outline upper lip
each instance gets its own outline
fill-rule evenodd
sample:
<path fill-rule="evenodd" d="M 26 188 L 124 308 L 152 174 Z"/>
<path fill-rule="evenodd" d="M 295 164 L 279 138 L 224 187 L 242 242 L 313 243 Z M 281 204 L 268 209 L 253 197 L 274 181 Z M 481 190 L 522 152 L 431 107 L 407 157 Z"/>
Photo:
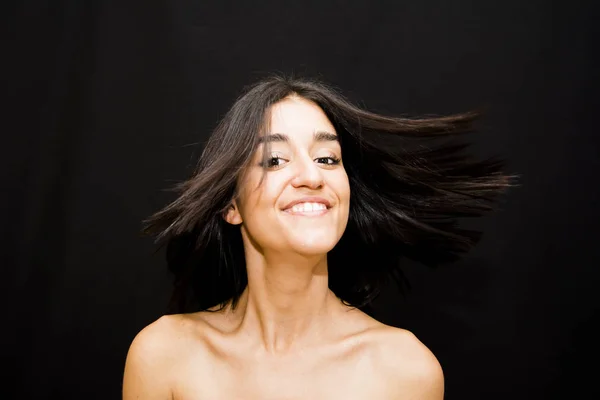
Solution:
<path fill-rule="evenodd" d="M 329 201 L 321 197 L 303 197 L 292 201 L 283 207 L 283 210 L 289 209 L 293 207 L 295 205 L 301 203 L 319 203 L 323 204 L 328 208 L 332 207 Z"/>

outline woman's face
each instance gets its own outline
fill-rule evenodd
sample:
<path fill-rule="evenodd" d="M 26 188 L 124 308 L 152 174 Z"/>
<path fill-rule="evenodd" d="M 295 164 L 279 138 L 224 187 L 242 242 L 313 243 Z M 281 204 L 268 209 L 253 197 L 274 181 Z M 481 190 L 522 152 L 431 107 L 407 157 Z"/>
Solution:
<path fill-rule="evenodd" d="M 270 131 L 261 138 L 271 145 L 265 170 L 262 165 L 263 145 L 258 149 L 250 166 L 239 181 L 240 196 L 226 216 L 228 223 L 241 224 L 246 247 L 249 241 L 261 252 L 285 253 L 290 251 L 306 255 L 325 254 L 332 249 L 340 239 L 347 225 L 349 211 L 350 191 L 348 177 L 342 163 L 342 154 L 336 131 L 320 107 L 313 103 L 299 97 L 289 97 L 272 106 L 270 116 Z"/>

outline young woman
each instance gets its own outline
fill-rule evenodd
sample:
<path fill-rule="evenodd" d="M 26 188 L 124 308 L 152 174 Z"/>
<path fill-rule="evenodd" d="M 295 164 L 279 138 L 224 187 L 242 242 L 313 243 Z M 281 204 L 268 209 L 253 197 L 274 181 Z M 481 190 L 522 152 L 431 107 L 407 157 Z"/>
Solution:
<path fill-rule="evenodd" d="M 356 107 L 332 89 L 317 81 L 274 77 L 259 82 L 238 99 L 210 137 L 193 176 L 178 186 L 179 198 L 148 220 L 146 231 L 157 234 L 159 242 L 166 243 L 170 267 L 177 276 L 174 297 L 175 313 L 161 318 L 141 331 L 132 342 L 126 361 L 123 399 L 409 399 L 442 400 L 444 391 L 443 372 L 435 356 L 411 332 L 382 324 L 364 312 L 387 279 L 402 277 L 397 261 L 402 255 L 430 265 L 453 260 L 475 244 L 477 234 L 457 227 L 456 217 L 477 216 L 490 209 L 497 194 L 510 185 L 510 178 L 501 173 L 501 164 L 495 160 L 475 161 L 464 154 L 465 145 L 445 140 L 469 131 L 474 114 L 414 119 L 383 116 Z"/>

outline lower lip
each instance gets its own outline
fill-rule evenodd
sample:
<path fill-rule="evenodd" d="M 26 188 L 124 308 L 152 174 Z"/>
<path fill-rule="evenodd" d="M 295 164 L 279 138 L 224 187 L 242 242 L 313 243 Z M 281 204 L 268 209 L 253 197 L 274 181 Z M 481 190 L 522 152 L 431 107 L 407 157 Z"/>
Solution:
<path fill-rule="evenodd" d="M 320 209 L 322 210 L 306 211 L 298 211 L 284 210 L 283 212 L 286 214 L 293 216 L 294 216 L 315 217 L 324 215 L 325 214 L 330 210 L 327 209 Z"/>

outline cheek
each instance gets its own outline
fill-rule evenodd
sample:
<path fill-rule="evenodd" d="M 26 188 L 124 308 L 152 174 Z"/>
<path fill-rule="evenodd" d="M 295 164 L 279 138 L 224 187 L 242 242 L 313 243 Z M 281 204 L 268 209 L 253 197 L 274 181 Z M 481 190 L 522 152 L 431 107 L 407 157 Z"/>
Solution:
<path fill-rule="evenodd" d="M 241 193 L 239 207 L 240 212 L 242 219 L 243 230 L 253 243 L 257 244 L 260 248 L 273 248 L 278 247 L 281 243 L 282 233 L 281 226 L 278 214 L 278 205 L 279 197 L 285 185 L 279 178 L 270 174 L 266 174 L 261 184 L 260 180 L 260 176 L 256 179 L 248 180 L 245 190 Z"/>
<path fill-rule="evenodd" d="M 339 198 L 341 202 L 348 202 L 350 197 L 350 189 L 349 180 L 347 175 L 345 171 L 341 171 L 339 176 L 335 177 L 330 183 L 333 189 Z"/>
<path fill-rule="evenodd" d="M 278 176 L 267 173 L 261 183 L 262 174 L 262 170 L 257 173 L 248 176 L 244 183 L 240 197 L 240 211 L 244 220 L 249 223 L 256 219 L 260 220 L 265 218 L 270 213 L 276 209 L 279 196 L 285 186 L 285 181 Z"/>
<path fill-rule="evenodd" d="M 344 171 L 344 177 L 337 181 L 337 185 L 334 189 L 338 196 L 340 203 L 341 208 L 341 212 L 340 216 L 343 221 L 339 221 L 344 225 L 344 230 L 348 222 L 349 215 L 350 209 L 351 193 L 349 181 L 347 176 Z"/>

